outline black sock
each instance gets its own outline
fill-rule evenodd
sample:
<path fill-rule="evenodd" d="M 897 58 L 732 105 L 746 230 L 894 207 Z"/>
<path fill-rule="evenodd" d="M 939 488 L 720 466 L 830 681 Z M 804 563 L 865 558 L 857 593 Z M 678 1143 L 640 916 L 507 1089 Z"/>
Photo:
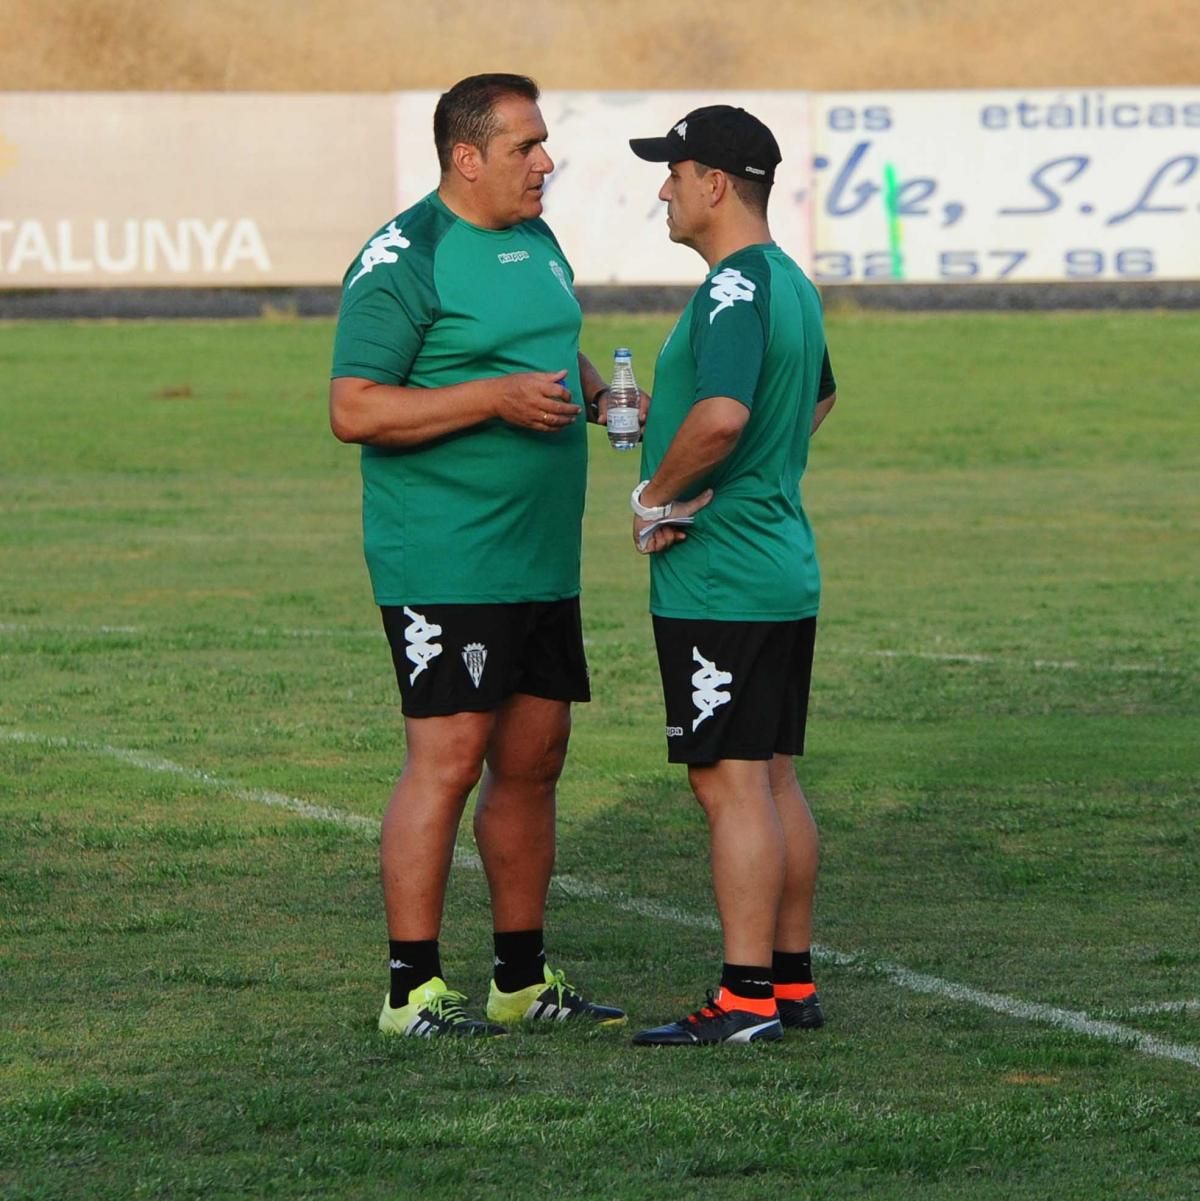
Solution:
<path fill-rule="evenodd" d="M 504 992 L 514 992 L 532 985 L 544 982 L 545 955 L 543 945 L 543 929 L 523 931 L 494 933 L 494 977 L 497 988 Z"/>
<path fill-rule="evenodd" d="M 806 984 L 813 983 L 811 959 L 811 951 L 795 952 L 773 951 L 773 969 L 775 982 L 779 984 Z"/>
<path fill-rule="evenodd" d="M 769 967 L 733 964 L 726 962 L 723 966 L 720 986 L 741 997 L 764 1000 L 773 997 L 773 973 Z"/>
<path fill-rule="evenodd" d="M 410 991 L 435 976 L 440 977 L 442 973 L 438 940 L 416 941 L 389 940 L 390 1004 L 393 1009 L 407 1004 Z"/>

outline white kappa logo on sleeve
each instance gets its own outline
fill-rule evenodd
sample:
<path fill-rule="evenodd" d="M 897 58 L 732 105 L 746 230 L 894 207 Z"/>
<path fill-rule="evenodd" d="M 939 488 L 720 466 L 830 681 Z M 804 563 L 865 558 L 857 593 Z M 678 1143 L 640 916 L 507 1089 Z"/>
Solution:
<path fill-rule="evenodd" d="M 707 660 L 694 645 L 693 650 L 693 661 L 702 665 L 692 676 L 691 682 L 693 686 L 692 700 L 696 706 L 698 714 L 693 721 L 692 727 L 693 733 L 700 724 L 711 716 L 717 707 L 726 703 L 731 699 L 731 693 L 719 690 L 719 686 L 731 684 L 733 678 L 731 673 L 718 669 L 714 662 Z"/>
<path fill-rule="evenodd" d="M 377 266 L 385 262 L 396 262 L 399 256 L 394 249 L 408 249 L 411 245 L 411 241 L 403 235 L 393 219 L 382 233 L 370 240 L 360 259 L 360 271 L 346 284 L 349 290 L 364 274 L 368 274 Z"/>
<path fill-rule="evenodd" d="M 710 324 L 721 311 L 732 307 L 737 301 L 752 301 L 756 287 L 755 283 L 743 276 L 741 272 L 734 268 L 726 268 L 713 277 L 709 297 L 719 302 L 709 315 Z"/>
<path fill-rule="evenodd" d="M 410 684 L 414 683 L 417 676 L 427 668 L 431 660 L 441 654 L 443 649 L 440 643 L 429 641 L 442 634 L 442 626 L 427 622 L 424 616 L 405 606 L 403 610 L 404 615 L 409 618 L 411 623 L 405 630 L 406 656 L 414 665 L 414 669 L 410 675 Z"/>

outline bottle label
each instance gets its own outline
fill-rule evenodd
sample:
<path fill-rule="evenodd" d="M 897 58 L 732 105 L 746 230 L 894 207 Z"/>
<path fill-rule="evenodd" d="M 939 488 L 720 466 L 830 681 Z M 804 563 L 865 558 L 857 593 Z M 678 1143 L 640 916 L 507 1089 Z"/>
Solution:
<path fill-rule="evenodd" d="M 607 429 L 610 434 L 636 434 L 639 430 L 639 413 L 637 408 L 632 406 L 610 406 L 607 411 Z"/>

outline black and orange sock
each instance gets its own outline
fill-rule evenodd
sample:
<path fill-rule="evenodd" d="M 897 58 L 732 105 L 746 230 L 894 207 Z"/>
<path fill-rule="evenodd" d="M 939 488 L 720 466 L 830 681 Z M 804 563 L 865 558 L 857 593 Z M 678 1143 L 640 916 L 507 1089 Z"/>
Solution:
<path fill-rule="evenodd" d="M 812 976 L 811 951 L 799 952 L 774 951 L 773 956 L 774 997 L 783 1000 L 800 1001 L 814 995 L 816 991 Z"/>
<path fill-rule="evenodd" d="M 742 1010 L 772 1017 L 776 1012 L 772 972 L 769 967 L 724 963 L 722 972 L 720 989 L 715 1002 L 725 1010 Z"/>

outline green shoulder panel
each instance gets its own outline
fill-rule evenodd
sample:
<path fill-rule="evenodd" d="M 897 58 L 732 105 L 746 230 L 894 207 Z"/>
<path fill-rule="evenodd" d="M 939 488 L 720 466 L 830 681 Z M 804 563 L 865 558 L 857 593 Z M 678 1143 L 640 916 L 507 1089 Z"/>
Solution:
<path fill-rule="evenodd" d="M 393 385 L 404 384 L 427 331 L 438 315 L 438 297 L 434 274 L 434 256 L 439 243 L 453 225 L 453 219 L 428 196 L 383 226 L 367 243 L 345 272 L 333 357 L 332 377 L 353 376 Z"/>
<path fill-rule="evenodd" d="M 771 314 L 771 271 L 761 247 L 749 247 L 726 259 L 700 288 L 693 304 L 690 329 L 690 342 L 696 365 L 696 401 L 716 396 L 729 396 L 750 408 L 753 404 L 770 330 Z"/>

